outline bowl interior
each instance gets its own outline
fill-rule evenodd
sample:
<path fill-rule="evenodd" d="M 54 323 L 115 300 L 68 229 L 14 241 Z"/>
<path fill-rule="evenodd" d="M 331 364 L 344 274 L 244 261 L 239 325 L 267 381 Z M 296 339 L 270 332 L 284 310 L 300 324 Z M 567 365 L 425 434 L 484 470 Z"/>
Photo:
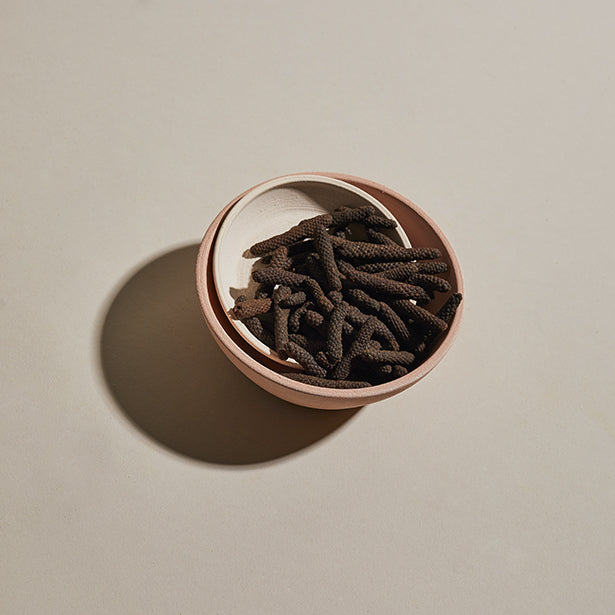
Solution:
<path fill-rule="evenodd" d="M 263 354 L 285 365 L 297 365 L 292 359 L 284 361 L 271 349 L 255 337 L 242 322 L 235 319 L 231 312 L 237 297 L 243 294 L 253 298 L 257 284 L 251 278 L 252 269 L 259 267 L 259 260 L 248 252 L 250 246 L 269 237 L 284 232 L 304 219 L 332 211 L 340 206 L 359 207 L 369 204 L 375 207 L 383 216 L 393 218 L 392 213 L 372 195 L 351 184 L 334 178 L 316 175 L 303 175 L 281 178 L 267 182 L 249 191 L 231 208 L 219 229 L 213 252 L 213 268 L 216 291 L 221 304 L 229 320 L 243 338 Z M 386 229 L 388 235 L 399 243 L 409 247 L 410 241 L 400 224 L 397 229 Z"/>

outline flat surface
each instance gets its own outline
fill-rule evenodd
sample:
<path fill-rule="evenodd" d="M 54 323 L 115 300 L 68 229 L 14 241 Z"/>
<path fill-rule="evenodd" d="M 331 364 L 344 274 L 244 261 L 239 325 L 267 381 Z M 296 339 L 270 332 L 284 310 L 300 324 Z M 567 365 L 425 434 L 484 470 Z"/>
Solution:
<path fill-rule="evenodd" d="M 0 8 L 0 152 L 1 262 L 0 609 L 3 613 L 438 614 L 612 614 L 615 595 L 615 405 L 613 301 L 614 144 L 613 3 L 390 2 L 349 7 L 348 3 L 24 2 L 5 0 Z M 463 326 L 452 350 L 432 373 L 404 394 L 358 411 L 319 413 L 280 402 L 249 383 L 224 359 L 201 322 L 192 278 L 197 242 L 219 209 L 240 192 L 265 179 L 292 172 L 330 170 L 371 178 L 407 195 L 433 217 L 451 240 L 464 270 L 467 295 Z"/>

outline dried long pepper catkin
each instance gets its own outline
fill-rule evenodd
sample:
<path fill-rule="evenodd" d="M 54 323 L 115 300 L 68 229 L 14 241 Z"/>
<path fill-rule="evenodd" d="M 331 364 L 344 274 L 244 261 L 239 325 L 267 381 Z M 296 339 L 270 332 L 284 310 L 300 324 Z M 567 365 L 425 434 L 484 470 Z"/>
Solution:
<path fill-rule="evenodd" d="M 434 275 L 443 273 L 447 272 L 448 268 L 447 264 L 443 262 L 439 261 L 424 261 L 415 263 L 418 272 L 428 274 Z"/>
<path fill-rule="evenodd" d="M 363 290 L 359 288 L 351 288 L 346 291 L 346 295 L 349 301 L 352 301 L 356 305 L 360 307 L 372 310 L 377 313 L 380 309 L 380 302 L 369 295 Z"/>
<path fill-rule="evenodd" d="M 338 265 L 341 272 L 350 280 L 361 287 L 384 294 L 413 299 L 420 301 L 429 302 L 429 297 L 425 291 L 420 287 L 382 277 L 377 275 L 359 271 L 350 264 L 340 260 Z"/>
<path fill-rule="evenodd" d="M 414 321 L 421 324 L 430 329 L 434 329 L 440 331 L 446 330 L 447 326 L 446 322 L 432 313 L 408 300 L 397 300 L 392 303 L 392 307 L 399 310 Z"/>
<path fill-rule="evenodd" d="M 365 218 L 362 222 L 366 227 L 387 228 L 396 228 L 397 226 L 396 221 L 385 217 L 372 214 Z"/>
<path fill-rule="evenodd" d="M 428 291 L 432 290 L 440 292 L 449 292 L 451 288 L 450 284 L 445 280 L 434 275 L 426 274 L 416 274 L 412 280 L 413 284 L 420 286 Z"/>
<path fill-rule="evenodd" d="M 304 373 L 288 373 L 284 375 L 293 380 L 306 384 L 322 387 L 340 389 L 349 389 L 364 388 L 372 386 L 370 382 L 364 381 L 337 380 L 322 378 Z"/>
<path fill-rule="evenodd" d="M 407 262 L 401 261 L 387 261 L 383 262 L 372 262 L 360 264 L 356 265 L 355 268 L 360 271 L 364 271 L 370 273 L 377 273 L 394 269 L 402 265 L 408 264 Z M 412 263 L 416 266 L 418 264 Z"/>
<path fill-rule="evenodd" d="M 287 246 L 287 252 L 289 257 L 293 259 L 297 259 L 304 258 L 306 253 L 313 252 L 315 249 L 314 244 L 312 239 L 310 238 L 291 244 Z"/>
<path fill-rule="evenodd" d="M 280 284 L 294 287 L 302 284 L 308 277 L 304 275 L 278 268 L 272 267 L 255 271 L 252 274 L 252 278 L 258 283 L 274 285 Z"/>
<path fill-rule="evenodd" d="M 251 254 L 255 256 L 260 256 L 268 253 L 281 246 L 287 246 L 295 243 L 312 236 L 316 227 L 323 225 L 327 227 L 333 223 L 333 217 L 329 214 L 323 214 L 318 216 L 305 220 L 285 232 L 253 245 L 250 249 Z"/>
<path fill-rule="evenodd" d="M 307 300 L 306 294 L 302 291 L 298 291 L 293 293 L 287 298 L 282 300 L 282 307 L 296 307 L 304 304 Z"/>
<path fill-rule="evenodd" d="M 341 292 L 339 291 L 330 291 L 327 295 L 330 300 L 333 304 L 335 306 L 337 306 L 343 300 L 343 296 Z"/>
<path fill-rule="evenodd" d="M 348 378 L 350 371 L 352 361 L 363 353 L 375 330 L 376 324 L 376 319 L 370 316 L 361 327 L 348 351 L 337 364 L 331 373 L 331 377 L 336 380 L 340 380 Z"/>
<path fill-rule="evenodd" d="M 320 327 L 324 323 L 324 319 L 323 315 L 318 312 L 314 310 L 306 310 L 304 317 L 304 322 L 310 326 L 315 328 Z"/>
<path fill-rule="evenodd" d="M 275 338 L 273 334 L 265 329 L 261 320 L 257 316 L 243 320 L 243 322 L 249 331 L 258 339 L 271 349 L 275 348 Z"/>
<path fill-rule="evenodd" d="M 338 209 L 331 214 L 333 220 L 332 224 L 336 226 L 347 226 L 348 224 L 361 222 L 367 217 L 376 213 L 376 208 L 370 205 L 366 205 L 358 208 L 346 207 L 342 207 Z"/>
<path fill-rule="evenodd" d="M 263 298 L 259 299 L 247 299 L 236 304 L 233 310 L 235 317 L 242 320 L 268 312 L 272 306 L 272 302 L 271 298 Z"/>
<path fill-rule="evenodd" d="M 333 309 L 329 322 L 327 338 L 327 354 L 330 360 L 334 363 L 342 359 L 343 351 L 343 344 L 342 340 L 343 324 L 349 307 L 348 303 L 342 301 Z"/>
<path fill-rule="evenodd" d="M 330 290 L 341 290 L 342 286 L 340 278 L 340 273 L 335 258 L 333 247 L 331 241 L 331 237 L 324 226 L 320 226 L 315 230 L 313 238 L 327 282 L 328 286 Z"/>
<path fill-rule="evenodd" d="M 365 360 L 376 363 L 384 363 L 394 365 L 409 365 L 413 363 L 415 358 L 414 354 L 406 351 L 373 350 L 372 348 L 367 348 L 360 356 Z"/>
<path fill-rule="evenodd" d="M 363 242 L 355 242 L 333 236 L 332 235 L 331 240 L 335 249 L 342 257 L 363 260 L 396 260 L 400 261 L 431 260 L 439 258 L 441 254 L 439 250 L 435 248 L 407 248 L 400 246 L 375 244 Z"/>
<path fill-rule="evenodd" d="M 462 300 L 462 293 L 455 293 L 448 299 L 442 307 L 437 313 L 436 316 L 447 323 L 447 324 L 451 322 L 456 311 Z"/>
<path fill-rule="evenodd" d="M 376 335 L 384 340 L 389 348 L 395 350 L 400 350 L 399 344 L 393 333 L 391 331 L 380 319 L 372 316 L 375 320 L 374 329 L 375 335 Z M 367 320 L 367 319 L 371 317 L 365 314 L 354 305 L 349 305 L 346 317 L 349 324 L 356 328 L 360 328 Z"/>
<path fill-rule="evenodd" d="M 290 261 L 288 255 L 288 250 L 286 246 L 281 246 L 273 252 L 271 257 L 270 262 L 271 267 L 277 268 L 288 269 L 290 266 Z"/>
<path fill-rule="evenodd" d="M 392 375 L 393 379 L 396 379 L 405 375 L 408 373 L 408 369 L 405 366 L 401 365 L 394 365 L 392 369 Z"/>
<path fill-rule="evenodd" d="M 308 290 L 313 299 L 315 304 L 324 312 L 327 314 L 331 312 L 334 307 L 332 303 L 328 298 L 316 280 L 305 276 L 302 282 L 303 286 Z"/>
<path fill-rule="evenodd" d="M 399 342 L 400 346 L 408 341 L 410 337 L 408 329 L 399 315 L 385 302 L 376 300 L 371 297 L 361 289 L 349 289 L 347 292 L 348 299 L 360 306 L 371 310 L 377 312 L 380 318 L 391 331 Z"/>
<path fill-rule="evenodd" d="M 330 360 L 326 352 L 322 350 L 314 354 L 315 359 L 320 366 L 324 368 L 327 372 L 334 367 L 336 362 Z"/>
<path fill-rule="evenodd" d="M 320 260 L 315 252 L 306 255 L 303 262 L 300 268 L 301 272 L 317 281 L 323 287 L 326 283 L 326 277 Z"/>
<path fill-rule="evenodd" d="M 325 378 L 327 374 L 326 370 L 318 364 L 312 354 L 297 344 L 289 341 L 284 345 L 284 352 L 295 360 L 304 368 L 306 373 L 323 378 Z"/>
<path fill-rule="evenodd" d="M 277 352 L 283 359 L 285 351 L 284 348 L 289 339 L 288 324 L 290 309 L 281 307 L 281 302 L 289 297 L 292 291 L 289 287 L 283 286 L 279 286 L 274 290 L 273 295 L 274 326 L 275 346 Z"/>
<path fill-rule="evenodd" d="M 262 322 L 258 317 L 254 316 L 242 320 L 250 332 L 263 343 L 271 348 L 275 348 L 275 340 L 273 335 L 264 329 Z M 244 302 L 248 300 L 246 295 L 241 295 L 236 298 L 235 303 L 234 312 L 236 313 L 237 308 Z"/>
<path fill-rule="evenodd" d="M 418 273 L 417 263 L 401 263 L 399 266 L 375 273 L 377 276 L 393 280 L 401 281 L 405 281 L 409 283 L 414 283 L 413 280 Z"/>
<path fill-rule="evenodd" d="M 385 234 L 378 231 L 372 228 L 367 228 L 366 233 L 368 238 L 372 243 L 386 245 L 400 245 L 391 238 Z"/>
<path fill-rule="evenodd" d="M 288 333 L 288 340 L 306 349 L 308 349 L 310 345 L 310 341 L 305 335 L 297 333 Z"/>
<path fill-rule="evenodd" d="M 389 364 L 379 364 L 373 370 L 376 375 L 384 378 L 389 379 L 392 374 L 393 370 L 393 366 Z"/>
<path fill-rule="evenodd" d="M 380 302 L 380 308 L 378 313 L 380 318 L 393 333 L 401 346 L 402 346 L 408 343 L 410 339 L 410 334 L 408 329 L 402 318 L 385 302 Z"/>
<path fill-rule="evenodd" d="M 299 329 L 301 321 L 307 311 L 311 310 L 315 306 L 311 301 L 307 301 L 299 306 L 289 317 L 288 325 L 289 327 L 289 331 L 296 333 Z"/>

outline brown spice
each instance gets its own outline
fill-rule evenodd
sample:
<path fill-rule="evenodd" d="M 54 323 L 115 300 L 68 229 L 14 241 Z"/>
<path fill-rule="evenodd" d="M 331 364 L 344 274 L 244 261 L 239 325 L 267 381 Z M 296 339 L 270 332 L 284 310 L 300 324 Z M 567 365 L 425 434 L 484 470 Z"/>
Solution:
<path fill-rule="evenodd" d="M 334 306 L 325 294 L 318 282 L 312 278 L 304 277 L 302 282 L 304 287 L 308 290 L 317 306 L 325 313 L 328 314 L 332 311 Z"/>
<path fill-rule="evenodd" d="M 393 301 L 392 306 L 396 311 L 400 311 L 414 321 L 430 329 L 434 329 L 440 331 L 446 330 L 447 326 L 446 322 L 425 309 L 412 303 L 412 301 L 406 299 L 404 300 Z"/>
<path fill-rule="evenodd" d="M 281 302 L 282 307 L 296 307 L 301 305 L 305 303 L 307 299 L 306 294 L 302 291 L 297 291 Z"/>
<path fill-rule="evenodd" d="M 324 319 L 323 315 L 316 311 L 312 310 L 306 310 L 304 317 L 304 322 L 310 326 L 315 328 L 320 327 L 324 323 Z"/>
<path fill-rule="evenodd" d="M 339 271 L 336 262 L 333 247 L 331 241 L 331 237 L 326 230 L 324 226 L 319 226 L 316 230 L 313 237 L 314 241 L 320 260 L 320 262 L 325 274 L 329 289 L 339 291 L 342 287 Z"/>
<path fill-rule="evenodd" d="M 247 299 L 236 304 L 233 310 L 235 317 L 241 320 L 265 313 L 271 309 L 272 301 L 270 298 L 264 298 L 260 299 Z"/>
<path fill-rule="evenodd" d="M 421 262 L 418 262 L 415 264 L 419 273 L 422 273 L 434 275 L 443 273 L 447 272 L 448 268 L 447 264 L 443 262 L 439 261 L 425 261 Z"/>
<path fill-rule="evenodd" d="M 346 317 L 348 322 L 354 327 L 360 327 L 370 318 L 374 318 L 375 322 L 375 328 L 374 333 L 385 341 L 390 349 L 396 350 L 400 349 L 399 344 L 393 333 L 391 331 L 380 319 L 366 314 L 353 305 L 349 305 Z"/>
<path fill-rule="evenodd" d="M 281 302 L 289 297 L 291 293 L 291 288 L 284 286 L 278 286 L 273 293 L 274 330 L 275 342 L 275 347 L 277 352 L 281 358 L 285 359 L 284 348 L 288 340 L 288 321 L 290 309 L 281 307 Z"/>
<path fill-rule="evenodd" d="M 460 304 L 462 300 L 462 293 L 455 293 L 448 299 L 442 307 L 437 313 L 437 317 L 446 322 L 447 324 L 451 322 L 457 309 Z"/>
<path fill-rule="evenodd" d="M 338 380 L 323 378 L 302 373 L 286 373 L 285 376 L 293 380 L 306 384 L 322 387 L 340 389 L 349 389 L 364 388 L 372 386 L 370 382 L 364 381 Z"/>
<path fill-rule="evenodd" d="M 339 261 L 338 265 L 341 272 L 349 279 L 356 284 L 364 288 L 381 293 L 412 299 L 423 301 L 429 301 L 429 297 L 425 291 L 420 287 L 388 279 L 377 275 L 359 271 L 345 261 Z"/>
<path fill-rule="evenodd" d="M 417 263 L 403 263 L 396 267 L 379 272 L 375 275 L 389 279 L 411 283 L 418 272 Z"/>
<path fill-rule="evenodd" d="M 400 245 L 391 238 L 385 234 L 375 230 L 372 228 L 366 228 L 366 233 L 368 238 L 372 243 L 384 245 Z"/>
<path fill-rule="evenodd" d="M 252 278 L 257 282 L 272 285 L 280 284 L 294 287 L 299 286 L 307 279 L 307 276 L 299 274 L 279 268 L 270 267 L 265 269 L 257 270 L 252 273 Z"/>
<path fill-rule="evenodd" d="M 415 358 L 414 354 L 406 351 L 373 350 L 367 347 L 361 355 L 362 358 L 367 361 L 377 363 L 384 363 L 396 365 L 409 365 L 414 362 Z"/>
<path fill-rule="evenodd" d="M 413 279 L 413 283 L 423 288 L 427 291 L 449 292 L 451 288 L 450 284 L 442 278 L 429 274 L 416 274 Z"/>
<path fill-rule="evenodd" d="M 362 222 L 367 227 L 388 228 L 392 229 L 397 227 L 397 222 L 392 219 L 372 214 L 365 218 Z"/>
<path fill-rule="evenodd" d="M 260 256 L 268 253 L 281 246 L 287 246 L 295 243 L 312 236 L 316 227 L 323 225 L 327 227 L 333 223 L 333 219 L 331 215 L 327 214 L 323 214 L 312 218 L 304 220 L 284 233 L 272 237 L 261 242 L 256 243 L 250 248 L 250 252 L 255 256 Z"/>
<path fill-rule="evenodd" d="M 343 346 L 342 339 L 343 325 L 349 306 L 345 301 L 343 301 L 335 307 L 331 314 L 329 322 L 326 346 L 327 350 L 327 355 L 332 362 L 336 362 L 342 359 L 343 351 Z"/>
<path fill-rule="evenodd" d="M 317 376 L 322 378 L 326 377 L 327 373 L 325 369 L 318 365 L 313 355 L 305 349 L 291 341 L 287 341 L 283 349 L 285 353 L 299 363 L 304 369 L 306 373 Z"/>
<path fill-rule="evenodd" d="M 290 314 L 288 323 L 289 331 L 293 332 L 297 332 L 300 326 L 301 320 L 307 311 L 311 309 L 314 305 L 311 301 L 307 301 L 301 305 L 294 311 Z"/>
<path fill-rule="evenodd" d="M 337 364 L 331 373 L 331 377 L 336 380 L 342 380 L 348 378 L 350 371 L 352 361 L 364 352 L 367 344 L 370 340 L 375 331 L 377 320 L 374 316 L 370 316 L 361 327 L 348 351 Z"/>
<path fill-rule="evenodd" d="M 384 245 L 361 242 L 355 242 L 332 236 L 331 240 L 335 249 L 339 252 L 340 255 L 346 258 L 365 260 L 395 260 L 399 261 L 432 260 L 438 258 L 442 255 L 439 250 L 435 248 L 406 248 L 401 246 L 391 245 Z"/>

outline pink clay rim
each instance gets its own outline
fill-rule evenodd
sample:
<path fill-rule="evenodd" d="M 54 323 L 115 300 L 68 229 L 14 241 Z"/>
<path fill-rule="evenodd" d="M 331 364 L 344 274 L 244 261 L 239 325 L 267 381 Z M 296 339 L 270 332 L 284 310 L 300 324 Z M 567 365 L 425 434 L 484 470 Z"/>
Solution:
<path fill-rule="evenodd" d="M 453 322 L 439 346 L 428 359 L 404 376 L 389 382 L 360 389 L 330 389 L 302 383 L 292 380 L 262 364 L 240 347 L 220 324 L 210 302 L 218 301 L 214 288 L 211 293 L 207 286 L 207 273 L 210 266 L 213 246 L 218 229 L 223 219 L 236 202 L 248 192 L 267 182 L 262 182 L 240 194 L 224 207 L 209 226 L 202 240 L 196 263 L 196 273 L 197 289 L 202 311 L 208 327 L 218 344 L 222 344 L 236 359 L 264 378 L 285 388 L 309 396 L 334 398 L 356 401 L 357 407 L 373 398 L 382 399 L 407 389 L 425 376 L 443 359 L 455 340 L 462 320 L 465 298 L 463 277 L 458 259 L 450 243 L 440 228 L 421 208 L 404 196 L 376 182 L 348 174 L 325 172 L 312 172 L 308 174 L 330 177 L 354 184 L 360 184 L 390 195 L 410 208 L 424 220 L 438 236 L 447 251 L 454 273 L 458 292 L 464 294 L 464 299 L 457 310 Z M 297 173 L 279 177 L 291 177 L 307 173 Z"/>

